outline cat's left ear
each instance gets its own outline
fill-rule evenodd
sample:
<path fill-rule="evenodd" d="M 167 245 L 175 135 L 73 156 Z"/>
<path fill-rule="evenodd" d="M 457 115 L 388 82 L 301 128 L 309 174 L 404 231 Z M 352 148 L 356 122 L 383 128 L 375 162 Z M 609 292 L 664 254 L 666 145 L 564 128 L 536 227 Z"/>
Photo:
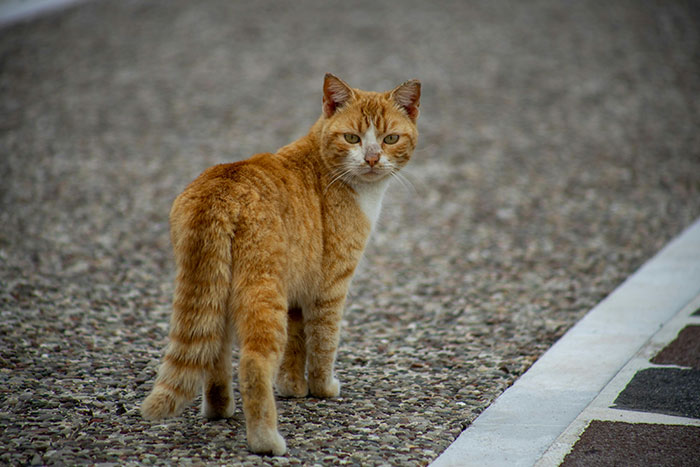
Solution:
<path fill-rule="evenodd" d="M 419 80 L 409 80 L 396 88 L 390 93 L 391 97 L 408 115 L 411 120 L 415 122 L 419 114 L 419 110 L 421 90 L 421 84 Z"/>
<path fill-rule="evenodd" d="M 350 100 L 354 93 L 352 89 L 341 79 L 329 73 L 325 75 L 323 90 L 323 115 L 327 118 L 333 115 L 337 109 L 343 106 L 346 102 Z"/>

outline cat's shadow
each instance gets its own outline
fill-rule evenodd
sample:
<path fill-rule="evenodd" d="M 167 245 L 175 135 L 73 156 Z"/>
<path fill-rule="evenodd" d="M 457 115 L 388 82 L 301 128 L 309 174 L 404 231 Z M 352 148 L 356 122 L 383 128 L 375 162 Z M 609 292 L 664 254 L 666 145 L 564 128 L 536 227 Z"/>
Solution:
<path fill-rule="evenodd" d="M 165 442 L 173 449 L 188 451 L 200 451 L 203 446 L 208 446 L 207 450 L 216 453 L 220 451 L 241 450 L 247 450 L 245 422 L 242 412 L 238 409 L 233 417 L 224 419 L 205 419 L 200 413 L 199 404 L 195 403 L 178 417 L 161 421 L 160 423 L 154 423 L 144 430 L 146 435 L 154 440 Z"/>

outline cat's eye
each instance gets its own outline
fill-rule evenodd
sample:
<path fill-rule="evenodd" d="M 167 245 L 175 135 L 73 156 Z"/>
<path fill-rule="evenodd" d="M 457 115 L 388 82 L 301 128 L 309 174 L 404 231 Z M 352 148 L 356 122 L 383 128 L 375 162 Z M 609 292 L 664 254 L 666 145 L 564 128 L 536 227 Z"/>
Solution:
<path fill-rule="evenodd" d="M 360 139 L 358 135 L 350 133 L 344 133 L 344 138 L 347 142 L 351 144 L 355 144 L 359 143 Z"/>
<path fill-rule="evenodd" d="M 395 144 L 399 139 L 399 135 L 397 134 L 389 134 L 391 135 L 387 135 L 383 140 L 385 144 Z"/>

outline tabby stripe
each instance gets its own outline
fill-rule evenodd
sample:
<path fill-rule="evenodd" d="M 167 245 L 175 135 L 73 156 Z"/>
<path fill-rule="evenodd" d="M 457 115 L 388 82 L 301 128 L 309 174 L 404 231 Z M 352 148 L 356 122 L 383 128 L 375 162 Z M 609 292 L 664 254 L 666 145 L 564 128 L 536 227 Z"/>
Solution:
<path fill-rule="evenodd" d="M 158 381 L 155 386 L 159 386 L 165 389 L 169 392 L 181 398 L 188 398 L 189 394 L 183 390 L 177 387 L 162 381 Z"/>
<path fill-rule="evenodd" d="M 346 296 L 339 296 L 323 300 L 317 301 L 315 304 L 316 307 L 321 308 L 334 308 L 341 304 L 344 300 Z"/>
<path fill-rule="evenodd" d="M 180 369 L 201 370 L 204 366 L 194 361 L 190 361 L 186 360 L 181 357 L 178 357 L 171 354 L 166 354 L 163 359 L 171 365 Z"/>
<path fill-rule="evenodd" d="M 169 337 L 170 339 L 187 346 L 194 345 L 208 344 L 213 342 L 217 342 L 221 337 L 218 333 L 209 333 L 204 335 L 194 336 L 184 336 L 180 334 L 171 334 Z"/>
<path fill-rule="evenodd" d="M 350 278 L 354 274 L 355 268 L 353 267 L 349 267 L 335 277 L 333 281 L 333 284 L 337 284 L 338 282 L 342 282 Z"/>

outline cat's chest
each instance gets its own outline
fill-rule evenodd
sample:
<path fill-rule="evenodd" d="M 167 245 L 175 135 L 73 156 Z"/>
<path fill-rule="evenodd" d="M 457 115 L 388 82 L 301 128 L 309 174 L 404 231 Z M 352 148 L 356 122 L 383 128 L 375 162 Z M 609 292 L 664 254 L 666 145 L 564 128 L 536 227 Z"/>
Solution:
<path fill-rule="evenodd" d="M 383 180 L 375 183 L 360 184 L 355 186 L 355 193 L 356 200 L 361 210 L 369 220 L 371 228 L 374 229 L 379 216 L 384 195 L 388 186 L 388 180 Z"/>

